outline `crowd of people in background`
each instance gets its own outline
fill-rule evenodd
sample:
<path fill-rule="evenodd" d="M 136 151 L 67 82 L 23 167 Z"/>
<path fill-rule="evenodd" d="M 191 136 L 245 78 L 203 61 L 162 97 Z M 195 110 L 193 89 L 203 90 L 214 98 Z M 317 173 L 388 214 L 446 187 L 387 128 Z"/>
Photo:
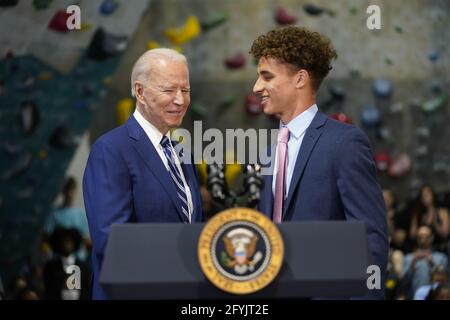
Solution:
<path fill-rule="evenodd" d="M 423 185 L 415 200 L 402 204 L 392 190 L 386 187 L 383 192 L 387 213 L 390 247 L 388 270 L 386 285 L 386 299 L 391 300 L 405 299 L 410 300 L 450 300 L 449 274 L 450 270 L 448 262 L 450 253 L 450 221 L 449 208 L 444 204 L 439 203 L 436 194 L 430 185 Z M 74 205 L 74 197 L 77 184 L 76 180 L 70 176 L 62 189 L 63 203 L 50 214 L 43 228 L 42 239 L 37 255 L 4 289 L 4 299 L 31 300 L 43 299 L 62 300 L 70 300 L 89 299 L 90 275 L 90 250 L 91 246 L 86 216 L 84 210 Z M 67 290 L 67 280 L 69 275 L 65 270 L 68 265 L 78 265 L 81 271 L 81 290 Z"/>
<path fill-rule="evenodd" d="M 413 201 L 402 206 L 397 200 L 392 190 L 387 188 L 383 190 L 387 213 L 390 247 L 388 270 L 388 279 L 386 283 L 386 299 L 431 300 L 450 300 L 450 295 L 448 278 L 449 272 L 448 260 L 450 251 L 449 240 L 450 225 L 449 210 L 445 205 L 438 202 L 437 196 L 430 185 L 425 185 L 420 188 L 417 198 Z"/>
<path fill-rule="evenodd" d="M 75 198 L 77 187 L 77 182 L 74 177 L 69 177 L 64 184 L 62 190 L 62 204 L 49 214 L 42 231 L 41 241 L 36 252 L 17 276 L 9 284 L 5 290 L 5 298 L 13 300 L 37 300 L 41 299 L 56 300 L 80 300 L 89 298 L 90 276 L 91 272 L 90 265 L 90 252 L 91 244 L 85 210 L 75 205 Z M 79 267 L 81 289 L 69 290 L 67 283 L 73 272 L 67 272 L 67 268 L 73 264 Z"/>

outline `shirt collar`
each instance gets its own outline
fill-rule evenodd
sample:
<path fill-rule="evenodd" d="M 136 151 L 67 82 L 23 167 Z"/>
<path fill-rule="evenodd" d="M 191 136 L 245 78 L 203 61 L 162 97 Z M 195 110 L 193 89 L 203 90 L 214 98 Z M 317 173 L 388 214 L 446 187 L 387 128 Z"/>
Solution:
<path fill-rule="evenodd" d="M 316 104 L 314 104 L 293 119 L 287 124 L 285 125 L 289 130 L 291 135 L 295 137 L 297 139 L 304 133 L 311 123 L 316 114 L 318 110 L 318 108 Z M 280 129 L 283 125 L 283 124 L 280 120 Z"/>
<path fill-rule="evenodd" d="M 158 148 L 163 137 L 162 133 L 151 123 L 143 117 L 143 115 L 139 112 L 137 108 L 136 108 L 133 114 L 136 120 L 143 129 L 149 138 L 155 148 Z M 170 129 L 166 134 L 170 142 Z"/>

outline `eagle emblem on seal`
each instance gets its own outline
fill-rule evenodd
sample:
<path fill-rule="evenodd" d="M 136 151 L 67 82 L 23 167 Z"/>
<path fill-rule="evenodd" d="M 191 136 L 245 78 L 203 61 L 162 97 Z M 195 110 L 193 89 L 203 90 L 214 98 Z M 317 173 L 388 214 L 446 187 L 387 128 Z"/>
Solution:
<path fill-rule="evenodd" d="M 229 231 L 223 239 L 225 251 L 221 252 L 221 261 L 224 266 L 233 270 L 237 274 L 241 275 L 246 273 L 248 271 L 252 272 L 255 268 L 255 266 L 263 257 L 262 251 L 256 251 L 258 239 L 258 236 L 253 232 L 245 228 L 240 227 Z"/>

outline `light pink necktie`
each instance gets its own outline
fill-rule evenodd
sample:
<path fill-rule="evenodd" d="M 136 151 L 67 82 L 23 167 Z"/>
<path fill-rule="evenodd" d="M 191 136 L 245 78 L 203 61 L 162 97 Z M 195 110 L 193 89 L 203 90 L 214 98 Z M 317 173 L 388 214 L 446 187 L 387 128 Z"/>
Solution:
<path fill-rule="evenodd" d="M 278 142 L 277 146 L 278 150 L 277 161 L 278 161 L 276 175 L 275 193 L 274 197 L 273 220 L 276 223 L 281 223 L 283 206 L 284 197 L 286 188 L 285 175 L 288 160 L 287 153 L 287 143 L 289 139 L 289 129 L 286 127 L 282 127 L 278 133 L 277 142 Z"/>

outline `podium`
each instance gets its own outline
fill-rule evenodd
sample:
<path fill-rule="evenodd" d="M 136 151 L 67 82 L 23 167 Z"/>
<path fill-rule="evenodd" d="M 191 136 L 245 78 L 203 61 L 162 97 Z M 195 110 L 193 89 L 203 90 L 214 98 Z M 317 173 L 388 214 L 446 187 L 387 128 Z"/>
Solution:
<path fill-rule="evenodd" d="M 362 222 L 324 221 L 322 222 L 288 222 L 278 225 L 283 238 L 285 250 L 283 264 L 279 273 L 273 282 L 263 289 L 252 294 L 242 296 L 229 294 L 213 286 L 203 274 L 199 265 L 197 251 L 198 239 L 204 224 L 131 224 L 113 225 L 107 246 L 100 276 L 100 283 L 112 299 L 147 299 L 151 300 L 180 299 L 252 299 L 321 297 L 332 298 L 355 296 L 362 296 L 367 293 L 367 268 L 371 263 L 365 226 Z"/>

